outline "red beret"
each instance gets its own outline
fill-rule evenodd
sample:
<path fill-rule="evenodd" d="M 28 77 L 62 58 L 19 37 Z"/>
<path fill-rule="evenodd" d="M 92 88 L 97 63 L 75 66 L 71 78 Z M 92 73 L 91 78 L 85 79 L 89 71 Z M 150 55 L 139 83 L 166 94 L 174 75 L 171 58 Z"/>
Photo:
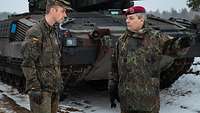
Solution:
<path fill-rule="evenodd" d="M 145 8 L 141 6 L 132 6 L 130 7 L 129 7 L 125 13 L 125 15 L 133 14 L 138 13 L 145 13 Z"/>

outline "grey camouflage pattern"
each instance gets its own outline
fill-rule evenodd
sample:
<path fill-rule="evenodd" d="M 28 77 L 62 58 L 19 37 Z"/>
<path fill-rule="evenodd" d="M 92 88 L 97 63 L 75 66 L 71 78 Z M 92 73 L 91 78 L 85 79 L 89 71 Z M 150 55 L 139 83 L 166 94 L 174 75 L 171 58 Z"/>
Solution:
<path fill-rule="evenodd" d="M 120 102 L 121 111 L 125 113 L 158 113 L 160 106 L 159 90 L 160 82 L 160 71 L 162 64 L 160 64 L 163 55 L 171 55 L 171 50 L 174 53 L 178 52 L 178 50 L 182 49 L 180 45 L 179 40 L 173 39 L 169 36 L 165 34 L 161 34 L 161 33 L 150 28 L 147 27 L 142 29 L 137 33 L 131 32 L 127 30 L 119 39 L 113 53 L 112 64 L 112 73 L 110 76 L 110 80 L 118 82 L 118 86 Z M 180 54 L 174 54 L 171 56 L 175 57 Z"/>

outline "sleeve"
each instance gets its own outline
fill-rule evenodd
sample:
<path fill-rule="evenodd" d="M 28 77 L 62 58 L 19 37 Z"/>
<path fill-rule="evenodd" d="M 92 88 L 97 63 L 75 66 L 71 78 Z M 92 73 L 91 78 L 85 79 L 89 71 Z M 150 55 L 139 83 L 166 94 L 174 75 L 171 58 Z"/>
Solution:
<path fill-rule="evenodd" d="M 117 63 L 118 57 L 118 42 L 117 45 L 115 49 L 113 49 L 112 57 L 111 58 L 111 63 L 112 61 L 111 66 L 111 71 L 109 75 L 108 87 L 109 97 L 110 95 L 111 108 L 114 107 L 116 107 L 115 100 L 115 98 L 118 102 L 119 101 L 118 88 L 118 80 L 119 82 L 118 78 L 119 80 L 118 68 L 117 64 L 119 63 Z"/>
<path fill-rule="evenodd" d="M 127 37 L 127 32 L 124 32 L 119 38 L 116 43 L 113 49 L 111 59 L 111 71 L 109 75 L 109 79 L 111 82 L 111 80 L 117 83 L 118 83 L 119 79 L 118 63 L 119 57 L 119 51 L 120 47 L 119 49 L 120 44 L 124 39 L 125 38 Z"/>
<path fill-rule="evenodd" d="M 190 47 L 191 43 L 191 37 L 188 35 L 187 34 L 184 36 L 176 38 L 163 33 L 158 33 L 157 36 L 161 38 L 159 38 L 160 45 L 162 49 L 162 53 L 165 55 L 168 55 L 172 57 L 181 57 L 185 55 L 185 53 L 186 55 Z"/>
<path fill-rule="evenodd" d="M 119 77 L 118 68 L 118 62 L 117 64 L 118 58 L 118 41 L 116 44 L 116 47 L 113 49 L 111 59 L 111 71 L 109 75 L 109 80 L 114 80 L 112 81 L 118 82 Z"/>
<path fill-rule="evenodd" d="M 26 91 L 32 90 L 37 89 L 35 90 L 40 90 L 40 84 L 37 77 L 37 72 L 38 74 L 36 67 L 36 63 L 40 54 L 41 54 L 42 38 L 42 34 L 40 30 L 39 32 L 40 29 L 36 29 L 34 27 L 27 31 L 25 39 L 22 44 L 22 51 L 21 51 L 23 59 L 22 65 L 22 69 L 25 77 L 26 79 Z"/>

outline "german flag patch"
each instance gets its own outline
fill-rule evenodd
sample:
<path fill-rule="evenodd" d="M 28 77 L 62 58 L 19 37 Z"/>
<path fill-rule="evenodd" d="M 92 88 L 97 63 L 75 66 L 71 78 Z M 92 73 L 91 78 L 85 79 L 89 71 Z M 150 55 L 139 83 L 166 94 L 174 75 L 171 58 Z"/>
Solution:
<path fill-rule="evenodd" d="M 39 42 L 39 39 L 34 37 L 30 40 L 32 40 L 32 43 L 36 43 Z"/>

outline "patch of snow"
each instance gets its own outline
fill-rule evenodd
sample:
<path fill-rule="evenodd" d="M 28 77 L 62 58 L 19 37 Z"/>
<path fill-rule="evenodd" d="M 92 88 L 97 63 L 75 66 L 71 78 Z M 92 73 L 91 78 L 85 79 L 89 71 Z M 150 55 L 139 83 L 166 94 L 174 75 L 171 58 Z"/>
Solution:
<path fill-rule="evenodd" d="M 169 88 L 162 91 L 161 90 L 160 97 L 161 100 L 160 103 L 161 108 L 160 109 L 160 113 L 199 113 L 200 111 L 200 103 L 198 99 L 200 98 L 200 76 L 195 74 L 183 74 L 173 85 L 172 83 L 172 87 Z M 200 64 L 199 66 L 200 61 L 200 57 L 195 57 L 193 64 L 195 64 L 190 67 L 191 68 L 193 73 L 194 72 L 200 71 Z"/>
<path fill-rule="evenodd" d="M 191 66 L 192 72 L 195 72 L 200 71 L 200 64 L 199 66 L 200 62 L 200 57 L 195 57 L 193 64 L 195 64 Z"/>
<path fill-rule="evenodd" d="M 3 113 L 16 113 L 16 112 L 6 108 L 0 108 L 0 112 Z"/>
<path fill-rule="evenodd" d="M 160 113 L 198 113 L 200 110 L 200 102 L 198 102 L 198 100 L 200 97 L 200 76 L 199 76 L 192 74 L 184 74 L 173 84 L 171 88 L 161 91 L 161 96 L 160 94 L 161 102 L 160 101 L 161 106 Z"/>
<path fill-rule="evenodd" d="M 105 91 L 97 91 L 95 92 L 90 92 L 82 94 L 78 95 L 80 96 L 73 97 L 69 97 L 63 101 L 61 103 L 62 106 L 72 106 L 81 110 L 81 112 L 76 112 L 79 113 L 120 113 L 120 110 L 119 103 L 116 108 L 112 109 L 111 110 L 110 105 L 109 98 Z M 74 112 L 69 112 L 72 113 L 76 113 Z"/>
<path fill-rule="evenodd" d="M 0 89 L 2 92 L 0 94 L 4 94 L 8 96 L 8 97 L 12 99 L 19 105 L 26 108 L 26 109 L 30 110 L 30 106 L 29 102 L 28 95 L 22 94 L 19 93 L 18 90 L 12 87 L 1 82 L 0 83 Z"/>
<path fill-rule="evenodd" d="M 172 86 L 172 87 L 162 90 L 160 94 L 160 112 L 158 113 L 200 113 L 200 77 L 199 75 L 191 74 L 183 74 Z M 60 107 L 60 111 L 66 111 L 66 109 L 68 109 L 70 113 L 120 113 L 120 108 L 118 103 L 117 108 L 113 109 L 110 108 L 110 104 L 108 94 L 104 91 L 78 91 L 78 94 L 67 97 L 64 101 L 60 102 L 59 109 Z M 1 90 L 0 94 L 4 94 L 5 94 L 11 98 L 16 101 L 16 103 L 30 110 L 29 105 L 29 100 L 27 95 L 18 94 L 20 93 L 15 89 L 14 89 L 10 86 L 4 84 L 0 82 L 0 90 Z M 196 57 L 194 61 L 194 65 L 190 66 L 194 73 L 195 72 L 200 70 L 200 57 Z M 16 113 L 7 109 L 2 109 L 8 113 Z M 1 99 L 1 95 L 0 96 Z"/>

